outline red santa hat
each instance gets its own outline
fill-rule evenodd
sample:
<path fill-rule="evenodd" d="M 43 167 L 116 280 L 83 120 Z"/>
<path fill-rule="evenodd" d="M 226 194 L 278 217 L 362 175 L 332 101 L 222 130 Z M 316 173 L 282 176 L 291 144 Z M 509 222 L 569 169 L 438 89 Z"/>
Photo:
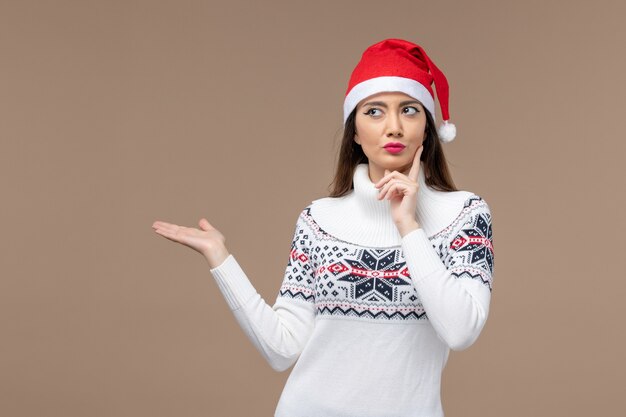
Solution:
<path fill-rule="evenodd" d="M 449 93 L 449 87 L 446 77 L 430 59 L 422 47 L 418 45 L 402 39 L 386 39 L 370 46 L 363 53 L 361 59 L 351 74 L 344 102 L 344 126 L 349 115 L 361 100 L 373 94 L 386 91 L 397 91 L 402 92 L 420 101 L 435 120 L 434 92 L 431 86 L 434 81 L 443 119 L 443 123 L 437 128 L 439 139 L 445 143 L 451 142 L 456 136 L 456 126 L 449 122 L 449 111 L 448 107 Z"/>

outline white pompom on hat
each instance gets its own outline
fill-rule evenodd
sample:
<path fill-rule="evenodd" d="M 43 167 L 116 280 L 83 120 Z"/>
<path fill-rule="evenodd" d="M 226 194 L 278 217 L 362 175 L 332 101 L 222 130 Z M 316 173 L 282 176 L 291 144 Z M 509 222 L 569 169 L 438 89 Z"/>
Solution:
<path fill-rule="evenodd" d="M 434 103 L 435 95 L 431 86 L 434 80 L 438 100 L 441 107 L 443 122 L 437 129 L 438 135 L 441 142 L 448 143 L 454 140 L 456 136 L 456 126 L 449 121 L 449 87 L 446 77 L 430 59 L 421 46 L 405 40 L 391 38 L 379 42 L 368 47 L 363 53 L 359 62 L 352 72 L 346 92 L 343 109 L 344 113 L 344 126 L 349 115 L 361 100 L 373 94 L 389 91 L 395 91 L 402 92 L 420 101 L 435 120 L 435 107 Z"/>

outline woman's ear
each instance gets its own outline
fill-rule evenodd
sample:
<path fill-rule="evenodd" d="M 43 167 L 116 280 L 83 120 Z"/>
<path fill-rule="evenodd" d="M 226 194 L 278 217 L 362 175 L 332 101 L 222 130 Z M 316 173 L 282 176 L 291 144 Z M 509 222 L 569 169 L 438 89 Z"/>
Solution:
<path fill-rule="evenodd" d="M 354 136 L 354 140 L 356 143 L 360 145 L 358 138 L 358 135 L 355 134 Z"/>

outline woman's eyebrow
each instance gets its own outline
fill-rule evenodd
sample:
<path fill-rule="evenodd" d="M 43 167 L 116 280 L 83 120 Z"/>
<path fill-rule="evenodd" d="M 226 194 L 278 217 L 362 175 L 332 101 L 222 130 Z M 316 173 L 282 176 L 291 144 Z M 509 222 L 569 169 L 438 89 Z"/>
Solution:
<path fill-rule="evenodd" d="M 386 108 L 388 107 L 386 103 L 381 101 L 372 101 L 364 104 L 362 105 L 364 106 L 373 105 L 377 105 Z M 402 106 L 407 104 L 411 104 L 416 103 L 414 104 L 419 104 L 419 101 L 415 100 L 408 100 L 406 101 L 400 102 L 399 105 Z"/>

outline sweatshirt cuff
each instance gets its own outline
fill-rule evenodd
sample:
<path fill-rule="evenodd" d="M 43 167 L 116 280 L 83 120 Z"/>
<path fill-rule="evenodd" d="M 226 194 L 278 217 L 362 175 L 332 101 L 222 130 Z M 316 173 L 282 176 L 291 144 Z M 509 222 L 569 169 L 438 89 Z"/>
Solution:
<path fill-rule="evenodd" d="M 230 255 L 219 265 L 214 268 L 210 269 L 211 273 L 232 311 L 241 307 L 257 292 L 240 266 L 232 254 L 228 254 Z"/>
<path fill-rule="evenodd" d="M 408 233 L 401 239 L 401 243 L 403 250 L 405 259 L 415 282 L 420 282 L 432 274 L 439 271 L 444 271 L 447 269 L 430 241 L 423 228 L 418 228 Z"/>

